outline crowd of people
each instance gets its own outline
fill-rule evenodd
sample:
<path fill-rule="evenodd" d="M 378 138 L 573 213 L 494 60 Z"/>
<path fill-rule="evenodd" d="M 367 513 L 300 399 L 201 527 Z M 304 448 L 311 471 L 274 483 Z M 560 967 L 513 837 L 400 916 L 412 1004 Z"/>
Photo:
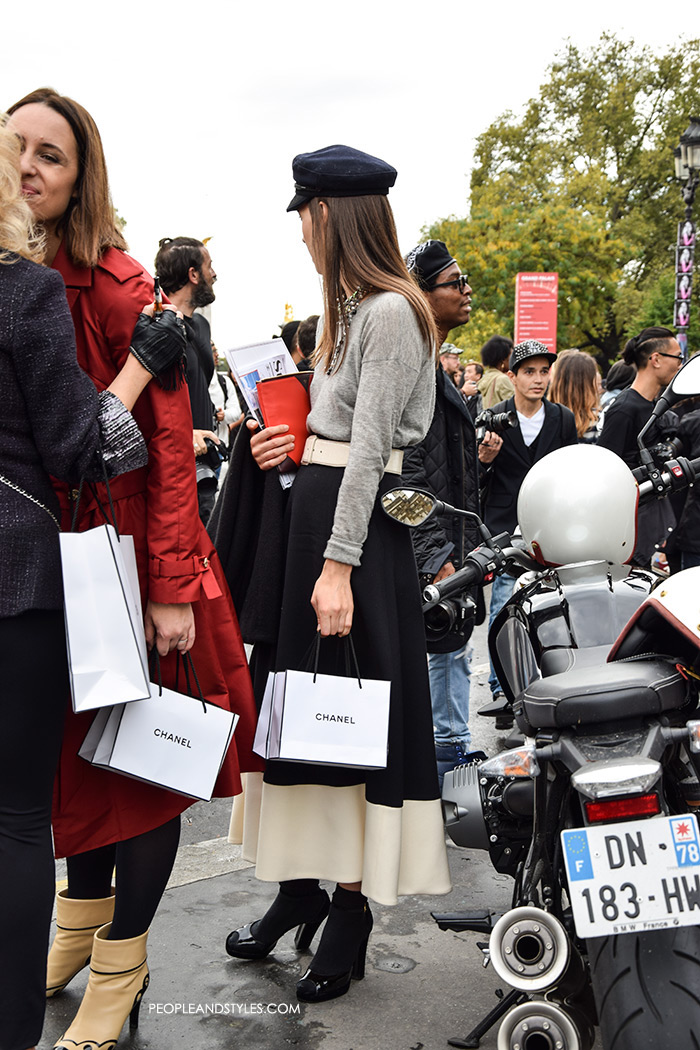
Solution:
<path fill-rule="evenodd" d="M 322 314 L 283 326 L 281 334 L 299 370 L 313 370 L 304 457 L 290 488 L 280 486 L 278 470 L 303 436 L 285 424 L 259 429 L 229 376 L 219 372 L 209 324 L 201 310 L 213 302 L 216 275 L 207 245 L 191 236 L 163 237 L 154 260 L 165 304 L 148 270 L 131 257 L 115 217 L 99 131 L 84 106 L 47 88 L 36 90 L 9 107 L 0 134 L 0 359 L 4 396 L 0 419 L 0 648 L 3 664 L 0 753 L 0 1050 L 31 1050 L 39 1041 L 46 1003 L 89 965 L 86 994 L 55 1050 L 111 1049 L 128 1017 L 135 1026 L 149 979 L 146 938 L 178 853 L 181 814 L 193 801 L 183 795 L 93 766 L 77 756 L 92 716 L 72 710 L 62 605 L 58 531 L 96 527 L 109 503 L 120 533 L 134 537 L 146 641 L 159 656 L 161 681 L 177 689 L 178 667 L 189 653 L 206 700 L 239 716 L 214 794 L 235 799 L 230 829 L 261 879 L 279 885 L 267 912 L 227 935 L 226 952 L 249 963 L 262 958 L 294 927 L 302 950 L 323 926 L 312 961 L 296 987 L 297 998 L 310 1004 L 339 997 L 361 976 L 373 923 L 370 900 L 393 906 L 403 894 L 445 894 L 451 889 L 439 794 L 445 771 L 485 756 L 470 747 L 470 619 L 446 639 L 426 639 L 419 584 L 453 575 L 479 540 L 473 519 L 436 519 L 411 533 L 382 513 L 379 500 L 402 479 L 482 518 L 492 533 L 516 530 L 519 489 L 531 465 L 563 445 L 598 442 L 634 465 L 637 433 L 682 360 L 671 330 L 649 327 L 630 340 L 604 391 L 598 362 L 579 348 L 555 353 L 540 342 L 493 335 L 471 361 L 447 336 L 469 323 L 473 289 L 447 244 L 431 239 L 402 256 L 388 196 L 398 172 L 382 160 L 343 145 L 298 155 L 293 162 L 295 193 L 286 211 L 297 213 L 312 264 L 323 280 Z M 318 668 L 326 674 L 343 674 L 351 635 L 362 676 L 391 683 L 387 767 L 373 770 L 285 761 L 265 763 L 251 750 L 257 714 L 270 670 L 304 670 L 319 635 Z M 634 560 L 645 565 L 662 545 L 685 566 L 700 563 L 696 502 L 691 494 L 683 508 L 657 506 L 641 523 Z M 700 452 L 700 411 L 660 419 L 654 441 L 678 435 L 692 456 Z M 56 897 L 56 935 L 48 950 L 54 883 L 52 852 L 67 859 L 67 885 Z M 511 594 L 513 581 L 505 575 L 490 588 L 490 622 Z M 502 689 L 492 668 L 490 712 L 508 725 Z M 513 426 L 494 426 L 483 413 L 510 414 Z M 477 623 L 486 617 L 483 593 L 473 590 Z"/>

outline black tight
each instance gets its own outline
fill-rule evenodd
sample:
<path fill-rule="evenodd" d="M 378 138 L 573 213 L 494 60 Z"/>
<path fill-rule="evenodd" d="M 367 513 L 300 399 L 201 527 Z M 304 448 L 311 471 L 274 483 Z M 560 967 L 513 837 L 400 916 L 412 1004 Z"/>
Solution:
<path fill-rule="evenodd" d="M 50 828 L 53 781 L 59 753 L 69 690 L 63 612 L 33 611 L 0 621 L 0 1050 L 26 1050 L 38 1042 L 43 1024 L 49 932 L 55 885 L 55 876 Z"/>
<path fill-rule="evenodd" d="M 109 896 L 113 871 L 116 866 L 116 892 L 114 917 L 108 939 L 121 940 L 141 935 L 148 930 L 164 892 L 174 864 L 180 838 L 180 817 L 177 816 L 165 824 L 138 836 L 68 858 L 68 896 L 77 899 L 97 899 Z"/>

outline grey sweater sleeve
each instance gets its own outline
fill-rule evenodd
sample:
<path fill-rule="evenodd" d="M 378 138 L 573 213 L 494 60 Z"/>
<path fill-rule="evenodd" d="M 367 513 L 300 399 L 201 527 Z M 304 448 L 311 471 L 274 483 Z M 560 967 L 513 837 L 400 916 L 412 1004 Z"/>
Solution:
<path fill-rule="evenodd" d="M 405 298 L 399 295 L 383 295 L 365 312 L 357 329 L 351 332 L 346 358 L 340 371 L 357 377 L 356 397 L 351 417 L 349 461 L 339 490 L 332 533 L 324 553 L 325 558 L 356 566 L 360 564 L 362 549 L 380 481 L 392 449 L 420 440 L 427 430 L 433 411 L 433 364 L 412 308 Z"/>

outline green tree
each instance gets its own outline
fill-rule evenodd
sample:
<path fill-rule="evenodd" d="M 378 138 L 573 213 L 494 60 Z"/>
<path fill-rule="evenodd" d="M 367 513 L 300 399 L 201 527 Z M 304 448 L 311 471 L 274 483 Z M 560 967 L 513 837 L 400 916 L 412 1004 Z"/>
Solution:
<path fill-rule="evenodd" d="M 475 336 L 482 328 L 479 317 L 482 311 L 498 322 L 495 331 L 513 332 L 514 277 L 518 271 L 556 271 L 560 274 L 559 347 L 577 346 L 591 350 L 604 362 L 615 359 L 639 317 L 645 290 L 656 288 L 662 276 L 673 271 L 677 223 L 683 215 L 682 199 L 673 176 L 672 151 L 685 127 L 690 113 L 700 112 L 700 41 L 681 41 L 662 54 L 605 33 L 597 46 L 583 51 L 569 41 L 549 69 L 549 77 L 519 120 L 508 111 L 477 138 L 468 217 L 442 220 L 429 228 L 429 236 L 444 240 L 473 281 Z M 469 328 L 457 335 L 460 344 L 472 350 Z M 672 313 L 673 289 L 667 308 Z"/>

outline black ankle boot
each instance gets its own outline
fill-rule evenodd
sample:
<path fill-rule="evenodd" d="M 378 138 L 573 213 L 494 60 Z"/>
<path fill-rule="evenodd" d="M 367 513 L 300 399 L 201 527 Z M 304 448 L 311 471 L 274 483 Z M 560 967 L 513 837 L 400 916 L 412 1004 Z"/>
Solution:
<path fill-rule="evenodd" d="M 310 967 L 297 984 L 297 998 L 304 1002 L 320 1002 L 340 997 L 348 991 L 352 979 L 360 980 L 364 977 L 365 961 L 368 941 L 373 924 L 373 918 L 366 898 L 361 893 L 348 891 L 338 887 L 334 894 L 327 921 L 316 953 Z"/>
<path fill-rule="evenodd" d="M 321 924 L 329 913 L 330 901 L 327 892 L 316 883 L 315 888 L 309 893 L 289 893 L 283 886 L 263 918 L 231 932 L 226 941 L 226 952 L 235 958 L 250 959 L 262 959 L 270 953 L 281 936 L 296 926 L 295 947 L 301 951 L 308 949 L 312 939 Z"/>

